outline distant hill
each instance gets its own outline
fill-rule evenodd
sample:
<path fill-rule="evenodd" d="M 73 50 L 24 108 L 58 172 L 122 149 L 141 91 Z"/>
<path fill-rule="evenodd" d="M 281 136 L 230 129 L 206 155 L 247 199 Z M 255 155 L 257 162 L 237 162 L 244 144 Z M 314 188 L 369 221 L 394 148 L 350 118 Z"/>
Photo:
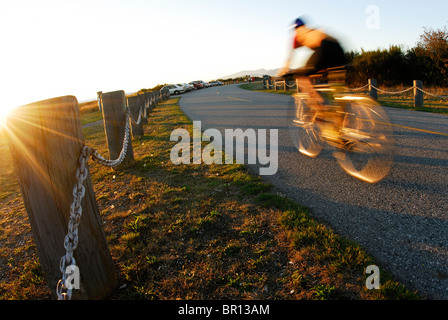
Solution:
<path fill-rule="evenodd" d="M 269 70 L 262 68 L 263 69 L 253 70 L 247 70 L 228 75 L 219 78 L 222 79 L 228 79 L 242 77 L 249 75 L 250 76 L 257 77 L 261 77 L 264 75 L 274 76 L 277 75 L 279 69 L 269 69 Z"/>

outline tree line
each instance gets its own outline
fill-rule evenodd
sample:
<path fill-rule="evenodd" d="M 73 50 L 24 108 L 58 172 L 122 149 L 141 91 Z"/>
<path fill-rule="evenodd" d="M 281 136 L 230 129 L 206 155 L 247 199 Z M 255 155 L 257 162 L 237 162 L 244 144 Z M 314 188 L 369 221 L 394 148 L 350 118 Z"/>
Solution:
<path fill-rule="evenodd" d="M 446 27 L 440 29 L 424 28 L 424 32 L 420 36 L 418 41 L 414 47 L 406 49 L 398 45 L 393 45 L 386 49 L 380 49 L 372 51 L 351 51 L 346 53 L 347 62 L 350 66 L 347 77 L 347 82 L 352 85 L 365 85 L 370 77 L 378 80 L 378 84 L 387 86 L 400 85 L 412 85 L 413 80 L 422 80 L 426 85 L 441 86 L 448 86 L 448 32 Z"/>

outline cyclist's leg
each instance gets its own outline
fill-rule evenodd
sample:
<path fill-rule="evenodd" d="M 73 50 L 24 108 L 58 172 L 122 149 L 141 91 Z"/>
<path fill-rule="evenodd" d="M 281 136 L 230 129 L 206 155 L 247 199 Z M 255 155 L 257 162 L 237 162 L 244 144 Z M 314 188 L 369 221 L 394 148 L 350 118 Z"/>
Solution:
<path fill-rule="evenodd" d="M 320 59 L 318 62 L 320 68 L 325 69 L 343 66 L 346 64 L 346 60 L 344 52 L 341 46 L 337 40 L 332 38 L 329 38 L 322 41 L 320 50 L 321 54 Z M 336 117 L 333 119 L 334 123 L 334 130 L 337 131 L 341 128 L 343 119 L 340 117 Z"/>
<path fill-rule="evenodd" d="M 315 89 L 308 76 L 301 76 L 296 79 L 300 88 L 300 89 L 309 94 L 310 98 L 312 98 L 319 105 L 323 104 L 324 100 L 321 96 Z"/>
<path fill-rule="evenodd" d="M 299 85 L 308 93 L 309 93 L 310 97 L 320 105 L 324 103 L 324 99 L 321 96 L 315 89 L 311 81 L 308 76 L 315 74 L 322 69 L 322 64 L 324 53 L 321 47 L 314 49 L 314 52 L 308 60 L 304 68 L 303 76 L 297 79 Z"/>

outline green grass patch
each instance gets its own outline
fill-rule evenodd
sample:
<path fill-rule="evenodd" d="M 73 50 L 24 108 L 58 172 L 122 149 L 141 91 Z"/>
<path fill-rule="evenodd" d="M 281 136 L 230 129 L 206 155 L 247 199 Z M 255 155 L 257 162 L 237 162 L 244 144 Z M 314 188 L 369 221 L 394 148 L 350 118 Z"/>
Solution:
<path fill-rule="evenodd" d="M 378 102 L 383 106 L 397 108 L 407 109 L 411 110 L 427 112 L 444 114 L 448 114 L 448 98 L 444 101 L 440 100 L 429 99 L 425 99 L 424 104 L 423 102 L 423 107 L 415 107 L 413 99 L 408 97 L 379 96 Z"/>
<path fill-rule="evenodd" d="M 98 111 L 93 111 L 95 112 L 91 112 L 83 114 L 81 118 L 81 124 L 84 125 L 86 124 L 95 122 L 103 119 L 103 117 L 102 112 Z"/>

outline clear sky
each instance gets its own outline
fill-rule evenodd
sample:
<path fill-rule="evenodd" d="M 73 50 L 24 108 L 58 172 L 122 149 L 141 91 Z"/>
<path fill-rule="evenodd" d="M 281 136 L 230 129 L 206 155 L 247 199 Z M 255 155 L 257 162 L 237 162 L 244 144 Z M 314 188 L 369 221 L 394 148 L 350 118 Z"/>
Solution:
<path fill-rule="evenodd" d="M 168 1 L 144 0 L 0 0 L 0 83 L 2 95 L 0 103 L 0 112 L 6 108 L 64 95 L 75 95 L 79 101 L 96 98 L 96 91 L 124 90 L 130 93 L 164 83 L 175 83 L 214 79 L 239 71 L 263 68 L 270 69 L 282 67 L 291 43 L 291 32 L 286 29 L 297 16 L 305 15 L 311 27 L 322 27 L 340 39 L 346 50 L 351 50 L 387 48 L 393 43 L 413 47 L 425 27 L 440 28 L 448 25 L 448 0 L 410 0 L 310 0 L 172 0 Z"/>

